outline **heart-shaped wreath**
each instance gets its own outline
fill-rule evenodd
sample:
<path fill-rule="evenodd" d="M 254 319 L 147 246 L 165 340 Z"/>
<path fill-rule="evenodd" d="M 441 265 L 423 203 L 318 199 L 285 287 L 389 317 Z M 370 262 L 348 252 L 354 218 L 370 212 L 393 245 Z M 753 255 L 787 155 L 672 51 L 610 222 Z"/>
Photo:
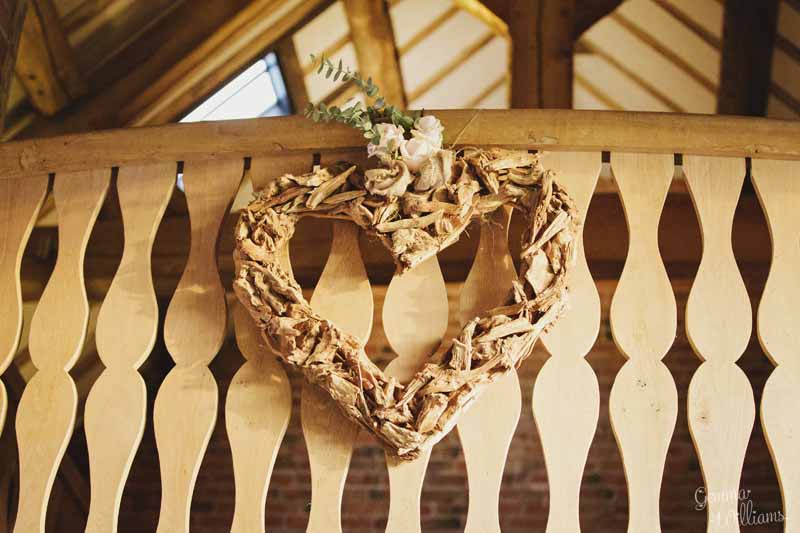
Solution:
<path fill-rule="evenodd" d="M 496 149 L 465 148 L 457 152 L 441 148 L 442 125 L 432 116 L 413 118 L 386 107 L 366 107 L 354 104 L 342 110 L 316 107 L 308 111 L 315 118 L 341 120 L 366 130 L 367 123 L 349 121 L 360 110 L 369 122 L 370 154 L 378 157 L 382 167 L 361 172 L 355 165 L 339 164 L 299 176 L 285 175 L 273 180 L 242 212 L 236 231 L 234 290 L 283 361 L 301 371 L 307 380 L 325 390 L 344 414 L 378 437 L 388 451 L 402 458 L 414 459 L 424 447 L 435 445 L 456 424 L 458 417 L 486 386 L 514 369 L 529 355 L 537 338 L 559 315 L 567 303 L 567 273 L 573 261 L 575 236 L 579 226 L 573 201 L 554 179 L 554 173 L 543 168 L 537 154 Z M 405 385 L 385 375 L 367 356 L 362 342 L 314 312 L 292 274 L 281 266 L 278 253 L 291 239 L 298 219 L 306 215 L 350 219 L 389 248 L 401 275 L 456 241 L 473 218 L 485 216 L 504 205 L 521 210 L 528 225 L 522 236 L 521 268 L 506 305 L 488 311 L 469 321 L 443 354 L 431 360 Z M 347 71 L 347 77 L 370 93 L 370 83 Z M 413 138 L 405 140 L 405 126 L 410 120 Z"/>

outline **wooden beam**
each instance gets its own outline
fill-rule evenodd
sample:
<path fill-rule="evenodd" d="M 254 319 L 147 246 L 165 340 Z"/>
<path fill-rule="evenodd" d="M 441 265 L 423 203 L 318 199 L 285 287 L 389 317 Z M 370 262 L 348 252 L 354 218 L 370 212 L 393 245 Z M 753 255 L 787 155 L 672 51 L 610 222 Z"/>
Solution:
<path fill-rule="evenodd" d="M 369 0 L 345 0 L 343 2 L 355 48 L 359 70 L 366 75 L 371 76 L 388 102 L 401 107 L 406 107 L 406 98 L 400 70 L 393 32 L 387 4 L 383 1 Z"/>
<path fill-rule="evenodd" d="M 4 129 L 7 102 L 12 79 L 14 75 L 14 66 L 16 61 L 18 46 L 27 7 L 28 0 L 0 0 L 0 132 Z"/>
<path fill-rule="evenodd" d="M 122 50 L 100 70 L 90 75 L 89 84 L 92 94 L 75 103 L 53 117 L 43 117 L 36 120 L 19 135 L 24 138 L 44 137 L 104 128 L 125 127 L 127 123 L 119 111 L 153 83 L 165 72 L 191 53 L 224 24 L 237 15 L 250 0 L 204 0 L 202 9 L 198 9 L 195 2 L 183 2 L 166 17 L 150 28 L 135 41 Z"/>
<path fill-rule="evenodd" d="M 655 113 L 561 110 L 429 110 L 441 119 L 445 127 L 445 143 L 453 142 L 457 135 L 459 145 L 505 146 L 518 149 L 668 153 L 800 160 L 800 122 L 740 117 Z M 321 150 L 363 152 L 364 140 L 359 131 L 340 124 L 316 124 L 300 116 L 218 121 L 105 131 L 5 143 L 0 144 L 0 180 L 23 178 L 37 173 L 92 169 L 147 162 L 262 156 L 282 157 L 299 153 L 315 153 Z"/>
<path fill-rule="evenodd" d="M 301 22 L 311 13 L 330 2 L 326 0 L 256 0 L 221 27 L 190 54 L 164 73 L 152 84 L 121 110 L 121 116 L 128 125 L 163 124 L 175 119 L 197 101 L 198 96 L 207 94 L 223 83 Z"/>
<path fill-rule="evenodd" d="M 724 114 L 762 116 L 766 114 L 769 89 L 773 49 L 775 41 L 779 0 L 725 0 L 721 74 L 718 96 L 717 113 Z"/>
<path fill-rule="evenodd" d="M 17 75 L 24 86 L 33 105 L 45 115 L 53 115 L 72 100 L 86 93 L 86 84 L 79 70 L 71 47 L 62 28 L 56 11 L 50 0 L 31 0 L 25 19 L 20 41 L 16 67 Z"/>
<path fill-rule="evenodd" d="M 310 100 L 306 89 L 303 70 L 300 64 L 294 44 L 293 36 L 289 34 L 278 40 L 273 50 L 277 55 L 279 64 L 293 109 L 296 114 L 302 114 Z"/>
<path fill-rule="evenodd" d="M 512 42 L 512 55 L 511 96 L 513 108 L 561 108 L 568 109 L 572 107 L 572 63 L 574 39 L 573 34 L 576 11 L 576 0 L 489 0 L 486 5 L 508 24 Z"/>

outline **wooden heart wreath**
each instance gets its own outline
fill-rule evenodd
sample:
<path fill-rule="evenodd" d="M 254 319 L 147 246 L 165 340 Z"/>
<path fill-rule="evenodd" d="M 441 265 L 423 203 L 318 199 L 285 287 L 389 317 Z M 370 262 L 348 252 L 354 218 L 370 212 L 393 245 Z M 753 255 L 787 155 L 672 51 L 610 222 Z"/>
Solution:
<path fill-rule="evenodd" d="M 567 301 L 567 275 L 573 260 L 578 221 L 573 201 L 554 179 L 554 172 L 543 169 L 537 154 L 491 149 L 468 148 L 458 153 L 443 149 L 413 176 L 404 162 L 397 160 L 389 167 L 361 172 L 355 165 L 337 165 L 300 176 L 284 175 L 271 182 L 242 213 L 236 231 L 234 290 L 284 362 L 300 370 L 308 381 L 325 390 L 345 415 L 376 435 L 390 452 L 409 460 L 447 434 L 461 414 L 486 386 L 515 368 L 531 351 L 537 337 L 559 316 Z M 520 276 L 505 304 L 468 321 L 447 352 L 426 364 L 406 385 L 386 376 L 367 356 L 362 343 L 313 311 L 293 276 L 280 266 L 278 251 L 288 243 L 299 217 L 316 216 L 350 219 L 388 247 L 401 274 L 455 242 L 473 218 L 481 216 L 507 205 L 522 211 L 528 225 L 522 237 Z M 385 194 L 392 187 L 397 194 Z"/>
<path fill-rule="evenodd" d="M 424 447 L 432 446 L 451 430 L 459 416 L 486 386 L 511 371 L 530 353 L 537 338 L 560 314 L 567 302 L 567 274 L 573 261 L 575 236 L 579 226 L 573 201 L 554 179 L 554 173 L 543 168 L 538 155 L 497 149 L 465 148 L 458 152 L 442 148 L 444 126 L 433 116 L 410 115 L 386 103 L 373 82 L 322 57 L 317 71 L 334 80 L 354 84 L 372 104 L 365 106 L 354 100 L 342 108 L 310 105 L 305 114 L 316 121 L 338 121 L 360 130 L 368 141 L 367 153 L 381 162 L 380 168 L 365 170 L 343 163 L 299 176 L 285 175 L 275 179 L 243 210 L 236 231 L 234 290 L 282 361 L 300 370 L 308 381 L 326 391 L 341 411 L 381 440 L 387 451 L 405 459 L 414 459 Z M 522 237 L 520 277 L 513 285 L 507 303 L 470 320 L 443 354 L 431 360 L 406 384 L 386 376 L 368 357 L 361 342 L 314 312 L 291 273 L 280 265 L 280 251 L 289 243 L 298 220 L 305 215 L 351 220 L 390 249 L 400 275 L 457 241 L 471 221 L 504 206 L 520 209 L 528 223 Z"/>

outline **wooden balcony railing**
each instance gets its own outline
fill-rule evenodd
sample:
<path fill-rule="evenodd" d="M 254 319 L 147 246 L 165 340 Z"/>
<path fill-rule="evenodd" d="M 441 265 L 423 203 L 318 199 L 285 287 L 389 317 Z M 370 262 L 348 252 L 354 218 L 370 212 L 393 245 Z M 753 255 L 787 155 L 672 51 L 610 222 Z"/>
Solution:
<path fill-rule="evenodd" d="M 235 305 L 228 309 L 214 254 L 220 227 L 244 175 L 258 188 L 280 173 L 307 171 L 317 153 L 322 160 L 363 151 L 361 136 L 343 127 L 314 125 L 298 117 L 126 129 L 0 144 L 0 371 L 10 366 L 22 332 L 21 259 L 45 195 L 52 194 L 58 217 L 58 258 L 31 321 L 28 347 L 35 370 L 3 432 L 15 431 L 19 449 L 20 491 L 15 532 L 44 531 L 49 495 L 77 419 L 82 417 L 88 442 L 91 494 L 87 531 L 116 531 L 122 491 L 145 426 L 147 401 L 144 381 L 138 371 L 161 334 L 175 365 L 158 390 L 153 419 L 161 469 L 162 499 L 158 531 L 187 531 L 194 483 L 217 417 L 219 391 L 208 366 L 222 346 L 228 314 L 233 317 L 238 344 L 246 360 L 223 398 L 236 482 L 236 506 L 232 531 L 263 531 L 265 498 L 273 462 L 290 416 L 290 390 L 285 372 L 261 343 L 248 316 Z M 659 497 L 664 466 L 679 407 L 675 383 L 662 360 L 676 337 L 677 306 L 658 246 L 658 227 L 664 201 L 678 168 L 692 197 L 703 236 L 703 254 L 686 309 L 686 334 L 702 364 L 691 381 L 686 409 L 708 494 L 736 494 L 757 407 L 749 381 L 736 363 L 752 335 L 752 309 L 731 246 L 733 216 L 748 169 L 766 215 L 773 246 L 771 273 L 758 307 L 757 336 L 774 368 L 758 408 L 782 490 L 786 532 L 795 530 L 800 504 L 800 448 L 797 444 L 800 404 L 800 246 L 797 235 L 800 219 L 800 123 L 731 117 L 565 111 L 463 111 L 439 111 L 451 143 L 553 151 L 545 156 L 585 212 L 595 190 L 605 151 L 629 222 L 627 261 L 614 294 L 610 319 L 615 343 L 627 360 L 612 386 L 609 410 L 629 486 L 629 532 L 660 532 Z M 598 422 L 599 394 L 596 376 L 585 358 L 598 334 L 601 305 L 581 247 L 570 312 L 542 341 L 551 354 L 534 387 L 534 409 L 550 484 L 550 531 L 579 531 L 578 500 L 585 462 Z M 123 258 L 101 307 L 96 328 L 97 351 L 106 369 L 93 385 L 81 414 L 76 385 L 69 373 L 85 344 L 89 311 L 83 268 L 87 243 L 110 183 L 114 167 L 124 229 Z M 150 253 L 181 162 L 191 226 L 190 255 L 160 332 Z M 466 453 L 470 485 L 487 504 L 470 503 L 467 531 L 496 530 L 499 481 L 515 420 L 498 421 L 480 401 L 470 416 L 481 424 L 506 423 L 505 436 L 487 440 L 463 423 L 462 442 L 479 445 Z M 314 491 L 312 531 L 337 531 L 338 509 L 352 438 L 341 436 L 310 453 Z M 369 287 L 351 228 L 337 228 L 329 264 L 313 303 L 330 311 L 338 283 L 358 281 L 361 292 Z M 393 477 L 389 531 L 419 531 L 419 474 L 405 472 Z M 441 272 L 436 265 L 422 284 L 410 284 L 401 301 L 441 297 Z M 365 303 L 330 319 L 349 323 L 368 336 L 372 309 Z M 506 245 L 481 245 L 473 269 L 482 269 L 508 250 Z M 736 499 L 709 498 L 709 516 L 736 516 Z M 416 349 L 387 331 L 398 353 Z M 0 396 L 0 424 L 5 419 L 8 403 L 4 387 Z M 485 400 L 519 403 L 498 390 Z M 476 299 L 462 298 L 463 310 L 475 311 Z M 482 271 L 465 285 L 480 290 Z M 305 428 L 309 436 L 335 427 Z M 330 422 L 324 404 L 317 416 Z"/>

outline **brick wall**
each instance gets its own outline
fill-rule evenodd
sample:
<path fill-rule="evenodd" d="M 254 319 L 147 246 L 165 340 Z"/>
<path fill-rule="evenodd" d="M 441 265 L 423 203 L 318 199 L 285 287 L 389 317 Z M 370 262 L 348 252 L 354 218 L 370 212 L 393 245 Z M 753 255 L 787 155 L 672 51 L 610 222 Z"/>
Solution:
<path fill-rule="evenodd" d="M 624 474 L 608 418 L 608 397 L 614 377 L 624 361 L 612 343 L 606 317 L 614 283 L 602 282 L 603 326 L 597 343 L 588 360 L 598 376 L 601 394 L 601 408 L 598 428 L 589 456 L 581 492 L 581 523 L 586 532 L 620 532 L 627 528 L 627 498 Z M 699 363 L 685 339 L 682 317 L 690 283 L 678 279 L 674 283 L 679 312 L 678 337 L 665 361 L 674 377 L 679 393 L 679 415 L 665 471 L 661 500 L 663 531 L 699 532 L 705 530 L 706 513 L 694 510 L 694 492 L 704 483 L 688 430 L 685 409 L 687 388 L 692 375 Z M 523 397 L 523 411 L 506 467 L 501 496 L 501 523 L 504 533 L 544 531 L 548 507 L 547 478 L 530 405 L 532 385 L 548 354 L 538 347 L 519 372 Z M 277 460 L 267 501 L 267 531 L 291 533 L 305 531 L 310 500 L 309 466 L 299 421 L 299 399 L 296 393 L 292 420 Z M 430 532 L 462 531 L 468 502 L 465 468 L 457 437 L 454 432 L 434 448 L 422 495 L 423 531 Z M 388 479 L 382 452 L 368 437 L 362 437 L 354 454 L 343 500 L 343 530 L 355 532 L 383 531 L 388 511 Z M 221 400 L 219 419 L 197 481 L 191 516 L 193 533 L 226 531 L 230 526 L 234 501 L 232 470 L 229 447 L 224 429 L 224 404 Z M 120 525 L 121 532 L 153 531 L 155 527 L 160 499 L 158 466 L 151 423 L 149 424 L 123 497 Z M 758 512 L 771 512 L 780 508 L 779 489 L 758 419 L 749 446 L 742 482 Z M 753 385 L 758 403 L 763 385 L 772 368 L 754 340 L 740 362 Z M 243 361 L 232 345 L 228 345 L 212 365 L 223 399 L 229 381 Z M 368 351 L 385 361 L 391 358 L 380 324 L 381 288 L 376 287 L 376 321 Z M 166 355 L 156 355 L 145 372 L 151 391 L 151 404 L 157 386 L 167 369 Z M 747 283 L 754 294 L 760 294 L 764 279 L 763 269 L 748 275 Z M 744 531 L 782 531 L 780 523 L 767 526 L 744 527 Z M 451 297 L 457 295 L 457 286 L 450 286 Z"/>

